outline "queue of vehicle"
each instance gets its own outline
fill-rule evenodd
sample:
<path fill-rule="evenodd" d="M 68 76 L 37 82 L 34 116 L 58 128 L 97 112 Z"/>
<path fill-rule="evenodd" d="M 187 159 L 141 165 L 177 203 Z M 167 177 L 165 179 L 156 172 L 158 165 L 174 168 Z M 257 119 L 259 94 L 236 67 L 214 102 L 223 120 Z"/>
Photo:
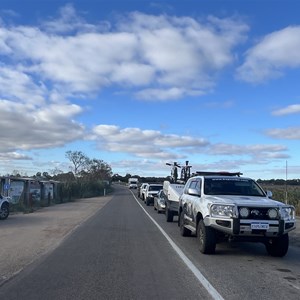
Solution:
<path fill-rule="evenodd" d="M 289 247 L 289 232 L 296 228 L 295 208 L 282 202 L 273 200 L 271 191 L 264 191 L 256 181 L 247 177 L 241 177 L 242 173 L 216 172 L 198 172 L 186 178 L 186 182 L 170 180 L 160 185 L 156 184 L 156 191 L 150 195 L 149 190 L 153 184 L 145 183 L 141 186 L 138 196 L 148 205 L 152 204 L 157 212 L 165 212 L 166 222 L 173 222 L 173 217 L 178 214 L 178 221 L 179 231 L 182 236 L 196 235 L 200 252 L 204 254 L 214 254 L 218 243 L 226 241 L 258 242 L 264 244 L 268 254 L 277 257 L 285 257 Z"/>

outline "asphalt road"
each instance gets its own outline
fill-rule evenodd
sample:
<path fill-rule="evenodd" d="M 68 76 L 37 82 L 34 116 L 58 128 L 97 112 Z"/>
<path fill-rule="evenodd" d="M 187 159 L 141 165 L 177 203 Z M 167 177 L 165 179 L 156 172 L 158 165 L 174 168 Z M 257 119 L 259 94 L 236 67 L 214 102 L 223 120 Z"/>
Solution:
<path fill-rule="evenodd" d="M 62 242 L 60 246 L 46 256 L 30 265 L 0 288 L 0 299 L 95 299 L 210 299 L 208 293 L 199 283 L 194 276 L 182 262 L 179 257 L 175 255 L 165 239 L 135 201 L 127 188 L 117 189 L 114 196 L 106 205 Z"/>
<path fill-rule="evenodd" d="M 60 245 L 33 262 L 0 287 L 0 299 L 212 299 L 297 299 L 300 295 L 300 255 L 299 232 L 292 232 L 289 253 L 283 258 L 274 258 L 267 255 L 263 245 L 243 243 L 217 245 L 216 255 L 201 255 L 197 249 L 197 243 L 194 237 L 181 237 L 176 222 L 166 223 L 164 215 L 155 213 L 153 206 L 147 207 L 133 196 L 128 189 L 119 187 L 109 201 L 88 220 L 70 232 Z"/>

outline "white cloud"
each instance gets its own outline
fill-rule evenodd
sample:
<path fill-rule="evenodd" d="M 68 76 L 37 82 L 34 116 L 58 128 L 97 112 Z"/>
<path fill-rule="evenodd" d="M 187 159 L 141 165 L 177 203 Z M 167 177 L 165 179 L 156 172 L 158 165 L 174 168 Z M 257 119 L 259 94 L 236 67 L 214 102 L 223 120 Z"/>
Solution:
<path fill-rule="evenodd" d="M 32 158 L 24 154 L 23 154 L 16 152 L 9 152 L 1 153 L 0 151 L 0 160 L 3 164 L 4 161 L 17 160 L 32 160 Z"/>
<path fill-rule="evenodd" d="M 164 89 L 147 89 L 141 90 L 135 93 L 135 96 L 137 99 L 151 101 L 164 101 L 175 100 L 188 96 L 199 96 L 204 94 L 205 93 L 201 90 L 187 90 L 183 88 L 182 88 L 172 87 L 174 88 Z"/>
<path fill-rule="evenodd" d="M 286 107 L 276 110 L 275 109 L 272 113 L 272 115 L 279 116 L 294 114 L 300 113 L 300 104 L 293 104 L 295 105 L 290 105 Z"/>
<path fill-rule="evenodd" d="M 45 99 L 46 91 L 44 86 L 40 84 L 40 85 L 36 84 L 32 79 L 32 78 L 25 73 L 17 69 L 10 67 L 5 67 L 0 65 L 0 95 L 3 97 L 11 99 L 11 100 L 26 103 L 29 105 L 35 105 L 39 104 L 40 105 L 45 103 Z"/>
<path fill-rule="evenodd" d="M 281 129 L 277 128 L 273 129 L 268 129 L 270 130 L 265 131 L 265 134 L 273 138 L 279 139 L 290 140 L 300 140 L 300 127 L 288 127 L 290 128 Z"/>
<path fill-rule="evenodd" d="M 260 83 L 283 75 L 286 69 L 296 68 L 300 68 L 300 53 L 298 50 L 300 47 L 300 26 L 291 26 L 267 35 L 254 47 L 247 51 L 244 64 L 238 69 L 238 77 L 242 80 L 254 83 Z"/>
<path fill-rule="evenodd" d="M 108 151 L 131 153 L 138 157 L 168 159 L 176 159 L 184 156 L 182 155 L 175 154 L 175 150 L 179 151 L 183 149 L 195 148 L 200 149 L 205 148 L 209 143 L 204 139 L 187 136 L 182 136 L 171 134 L 163 134 L 159 131 L 149 130 L 142 130 L 138 128 L 126 128 L 122 129 L 113 125 L 98 125 L 93 130 L 93 138 L 99 145 L 99 147 Z"/>
<path fill-rule="evenodd" d="M 119 19 L 115 25 L 109 24 L 105 28 L 88 23 L 79 15 L 72 5 L 68 4 L 61 9 L 58 19 L 52 19 L 45 22 L 39 27 L 21 26 L 3 26 L 0 30 L 1 41 L 0 52 L 7 60 L 6 68 L 13 69 L 17 66 L 30 81 L 34 82 L 36 76 L 40 76 L 43 81 L 63 94 L 76 93 L 88 94 L 98 92 L 104 87 L 116 85 L 121 89 L 128 87 L 132 88 L 134 94 L 142 99 L 152 99 L 157 96 L 159 100 L 178 99 L 185 95 L 196 96 L 208 92 L 214 85 L 218 72 L 233 62 L 234 58 L 233 49 L 245 38 L 245 34 L 248 29 L 246 25 L 238 21 L 211 17 L 202 22 L 186 17 L 153 16 L 136 12 L 128 15 L 127 18 Z"/>
<path fill-rule="evenodd" d="M 182 159 L 186 159 L 186 155 L 191 154 L 209 155 L 239 157 L 247 156 L 251 158 L 251 162 L 261 163 L 278 159 L 288 158 L 290 156 L 285 152 L 288 150 L 286 146 L 278 145 L 259 144 L 249 145 L 238 145 L 221 143 L 217 144 L 212 144 L 204 138 L 197 138 L 190 136 L 181 136 L 173 134 L 164 134 L 159 131 L 149 130 L 142 130 L 138 128 L 127 128 L 121 129 L 120 127 L 112 125 L 99 125 L 93 128 L 93 139 L 101 149 L 108 151 L 129 153 L 135 156 L 144 158 L 172 160 Z"/>
<path fill-rule="evenodd" d="M 217 144 L 211 145 L 210 149 L 208 150 L 210 154 L 217 155 L 241 156 L 248 156 L 252 157 L 253 161 L 259 162 L 260 161 L 265 161 L 268 159 L 275 159 L 286 158 L 290 157 L 285 153 L 288 150 L 287 147 L 280 145 L 265 145 L 261 144 L 253 145 L 236 145 L 230 144 L 221 143 Z"/>
<path fill-rule="evenodd" d="M 52 18 L 46 21 L 43 21 L 42 26 L 44 28 L 49 32 L 60 33 L 65 33 L 79 30 L 80 31 L 92 31 L 97 29 L 96 25 L 87 24 L 83 18 L 79 16 L 73 5 L 69 3 L 59 9 L 59 15 L 57 19 Z"/>
<path fill-rule="evenodd" d="M 84 126 L 74 121 L 73 118 L 81 112 L 81 108 L 79 106 L 72 104 L 50 104 L 44 107 L 32 107 L 22 103 L 18 103 L 5 100 L 0 100 L 0 129 L 1 127 L 0 135 L 1 143 L 0 148 L 0 152 L 10 152 L 20 150 L 51 148 L 62 146 L 69 142 L 83 138 L 84 130 Z"/>

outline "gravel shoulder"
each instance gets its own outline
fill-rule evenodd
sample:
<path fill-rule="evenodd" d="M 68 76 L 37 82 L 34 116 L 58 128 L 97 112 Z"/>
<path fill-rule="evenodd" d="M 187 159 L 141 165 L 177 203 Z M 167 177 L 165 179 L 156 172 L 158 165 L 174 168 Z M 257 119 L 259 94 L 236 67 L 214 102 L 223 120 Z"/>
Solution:
<path fill-rule="evenodd" d="M 19 213 L 10 215 L 7 220 L 0 222 L 0 286 L 7 280 L 21 271 L 25 267 L 41 256 L 55 249 L 65 238 L 106 204 L 113 196 L 111 196 L 82 199 L 76 201 L 43 208 L 29 214 L 25 214 Z"/>

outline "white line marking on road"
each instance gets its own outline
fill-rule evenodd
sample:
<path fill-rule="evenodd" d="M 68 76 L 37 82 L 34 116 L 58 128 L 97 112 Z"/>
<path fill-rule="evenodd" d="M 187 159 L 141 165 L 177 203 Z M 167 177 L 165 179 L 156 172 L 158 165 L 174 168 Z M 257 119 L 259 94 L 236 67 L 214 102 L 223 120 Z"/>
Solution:
<path fill-rule="evenodd" d="M 154 220 L 141 204 L 132 191 L 131 192 L 134 198 L 138 204 L 143 210 L 145 213 L 161 232 L 175 251 L 183 261 L 186 265 L 192 272 L 207 291 L 212 297 L 213 299 L 218 300 L 224 300 L 224 299 L 218 292 L 210 283 L 191 261 L 175 243 L 156 221 Z"/>

